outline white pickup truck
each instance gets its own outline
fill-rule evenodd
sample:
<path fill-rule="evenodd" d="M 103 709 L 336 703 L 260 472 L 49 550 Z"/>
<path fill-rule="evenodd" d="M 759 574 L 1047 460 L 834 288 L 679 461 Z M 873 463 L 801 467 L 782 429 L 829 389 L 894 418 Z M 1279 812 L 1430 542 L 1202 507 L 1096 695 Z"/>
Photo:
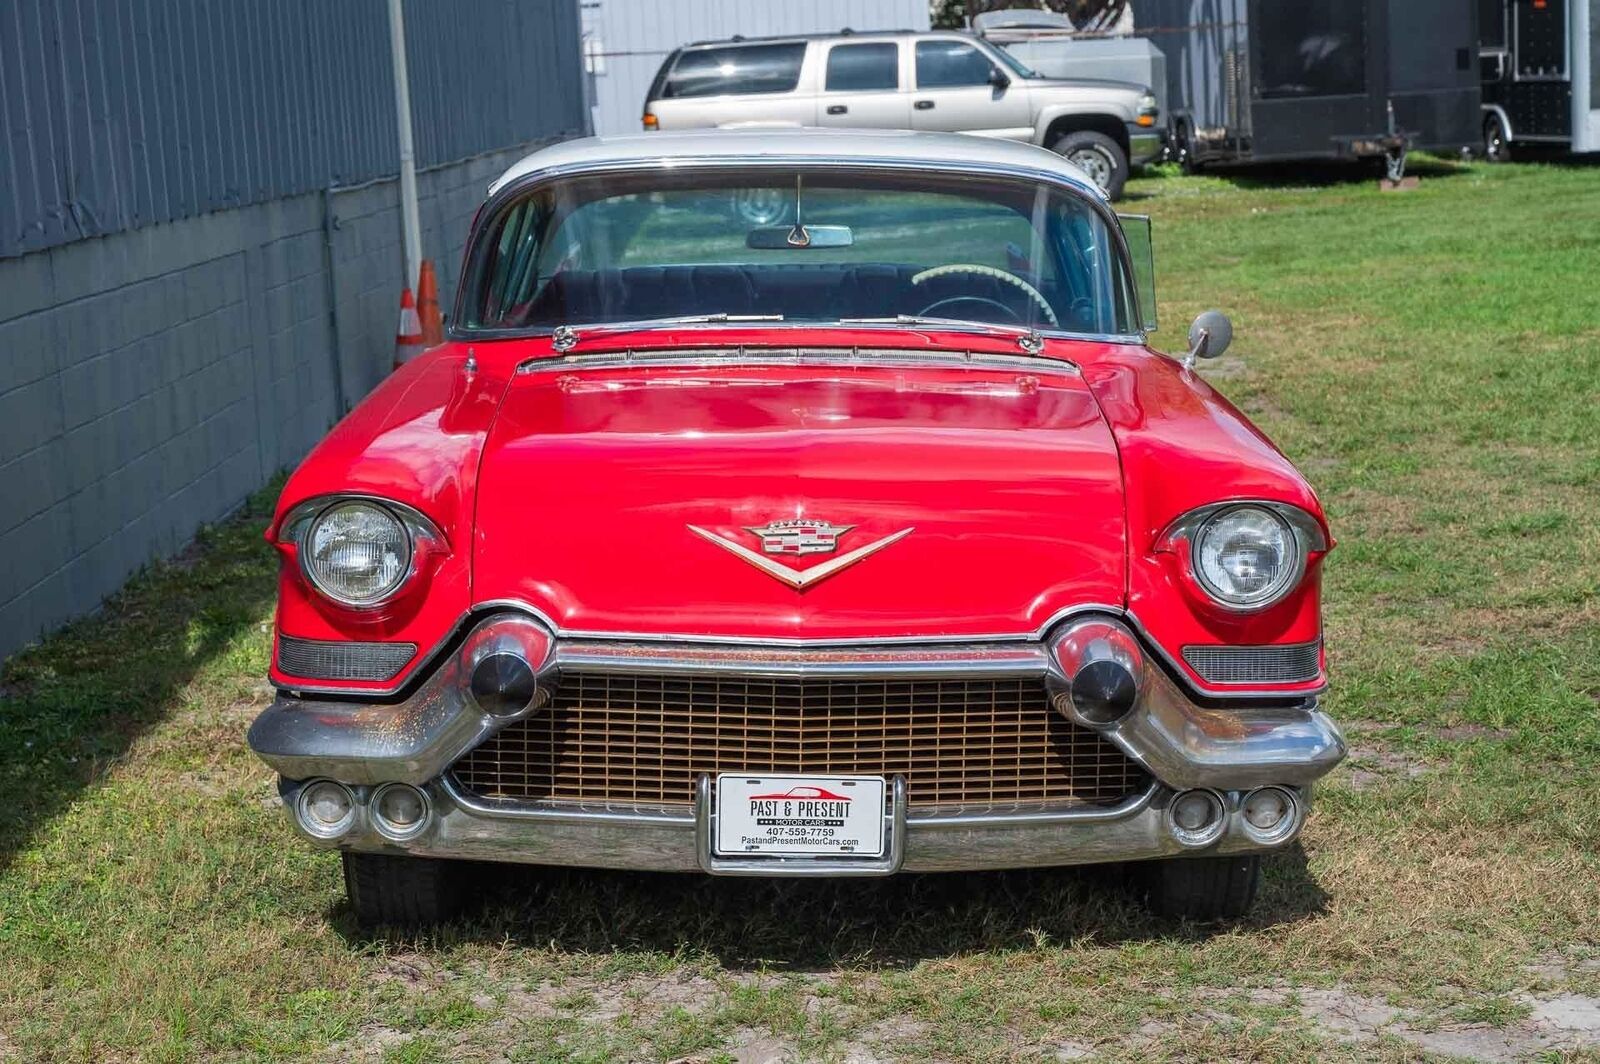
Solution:
<path fill-rule="evenodd" d="M 1051 148 L 1084 170 L 1114 200 L 1120 196 L 1130 168 L 1161 154 L 1158 104 L 1147 86 L 1117 81 L 1045 78 L 991 43 L 959 32 L 848 33 L 700 42 L 673 51 L 658 71 L 645 102 L 643 124 L 646 130 L 804 126 L 907 129 L 967 133 L 1029 142 Z"/>

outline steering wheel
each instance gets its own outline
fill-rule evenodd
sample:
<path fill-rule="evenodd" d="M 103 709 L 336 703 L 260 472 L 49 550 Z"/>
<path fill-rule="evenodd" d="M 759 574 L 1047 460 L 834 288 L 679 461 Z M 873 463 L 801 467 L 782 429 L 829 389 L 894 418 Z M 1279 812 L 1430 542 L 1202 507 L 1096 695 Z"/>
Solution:
<path fill-rule="evenodd" d="M 1022 278 L 1003 269 L 977 264 L 948 264 L 923 271 L 911 277 L 911 284 L 916 285 L 933 278 L 955 273 L 973 273 L 1003 281 L 1021 289 L 1039 308 L 1052 326 L 1059 326 L 1058 318 L 1051 306 L 1039 290 Z M 960 300 L 970 300 L 1000 306 L 1020 322 L 1020 316 L 1002 304 L 984 297 L 971 296 L 949 298 L 935 302 L 918 313 L 928 315 L 930 311 L 939 306 Z"/>
<path fill-rule="evenodd" d="M 1024 319 L 1016 310 L 994 299 L 977 296 L 955 296 L 939 300 L 921 309 L 918 313 L 919 317 L 935 316 L 936 311 L 954 305 L 966 303 L 978 304 L 993 308 L 1005 315 L 1005 320 L 1019 324 L 1023 323 Z"/>

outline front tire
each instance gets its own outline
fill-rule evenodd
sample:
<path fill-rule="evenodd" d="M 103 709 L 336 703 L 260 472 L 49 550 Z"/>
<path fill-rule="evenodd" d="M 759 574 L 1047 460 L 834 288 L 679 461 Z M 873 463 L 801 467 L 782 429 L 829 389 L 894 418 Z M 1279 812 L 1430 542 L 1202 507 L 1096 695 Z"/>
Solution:
<path fill-rule="evenodd" d="M 1240 918 L 1247 913 L 1255 899 L 1262 877 L 1260 855 L 1244 855 L 1165 859 L 1141 863 L 1136 868 L 1136 882 L 1150 909 L 1158 915 L 1170 918 L 1203 921 Z"/>
<path fill-rule="evenodd" d="M 360 926 L 425 927 L 445 922 L 458 912 L 464 898 L 464 878 L 457 862 L 405 856 L 344 852 L 342 856 L 347 896 Z"/>
<path fill-rule="evenodd" d="M 1064 134 L 1051 145 L 1052 149 L 1086 172 L 1113 202 L 1120 199 L 1129 174 L 1129 162 L 1126 154 L 1115 140 L 1101 133 L 1090 131 L 1079 131 Z"/>

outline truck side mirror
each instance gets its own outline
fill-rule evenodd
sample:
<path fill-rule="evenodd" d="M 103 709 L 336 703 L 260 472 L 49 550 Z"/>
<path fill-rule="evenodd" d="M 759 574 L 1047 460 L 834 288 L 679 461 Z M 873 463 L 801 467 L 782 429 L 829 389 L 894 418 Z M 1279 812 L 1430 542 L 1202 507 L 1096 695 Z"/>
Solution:
<path fill-rule="evenodd" d="M 998 67 L 991 67 L 989 77 L 989 82 L 996 90 L 1003 90 L 1010 86 L 1011 80 L 1007 74 Z"/>

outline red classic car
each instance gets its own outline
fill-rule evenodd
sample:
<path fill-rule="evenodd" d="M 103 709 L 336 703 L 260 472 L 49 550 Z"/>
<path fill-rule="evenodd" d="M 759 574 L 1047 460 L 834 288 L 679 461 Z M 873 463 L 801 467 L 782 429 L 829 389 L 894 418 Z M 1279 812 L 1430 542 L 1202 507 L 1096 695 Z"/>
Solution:
<path fill-rule="evenodd" d="M 1057 155 L 1026 145 L 945 135 L 763 130 L 574 141 L 531 154 L 492 186 L 469 241 L 447 342 L 401 368 L 332 431 L 289 480 L 267 536 L 283 557 L 271 679 L 279 694 L 249 731 L 302 835 L 342 851 L 350 901 L 363 922 L 439 919 L 459 897 L 458 859 L 767 876 L 840 876 L 1125 862 L 1157 910 L 1201 919 L 1242 913 L 1259 883 L 1260 854 L 1294 840 L 1307 816 L 1311 784 L 1344 757 L 1344 739 L 1317 703 L 1326 683 L 1319 611 L 1320 565 L 1332 542 L 1314 492 L 1282 453 L 1189 367 L 1228 344 L 1226 318 L 1202 315 L 1183 361 L 1147 347 L 1153 302 L 1148 219 L 1116 217 L 1095 185 Z M 755 194 L 775 209 L 756 223 L 737 207 Z"/>

